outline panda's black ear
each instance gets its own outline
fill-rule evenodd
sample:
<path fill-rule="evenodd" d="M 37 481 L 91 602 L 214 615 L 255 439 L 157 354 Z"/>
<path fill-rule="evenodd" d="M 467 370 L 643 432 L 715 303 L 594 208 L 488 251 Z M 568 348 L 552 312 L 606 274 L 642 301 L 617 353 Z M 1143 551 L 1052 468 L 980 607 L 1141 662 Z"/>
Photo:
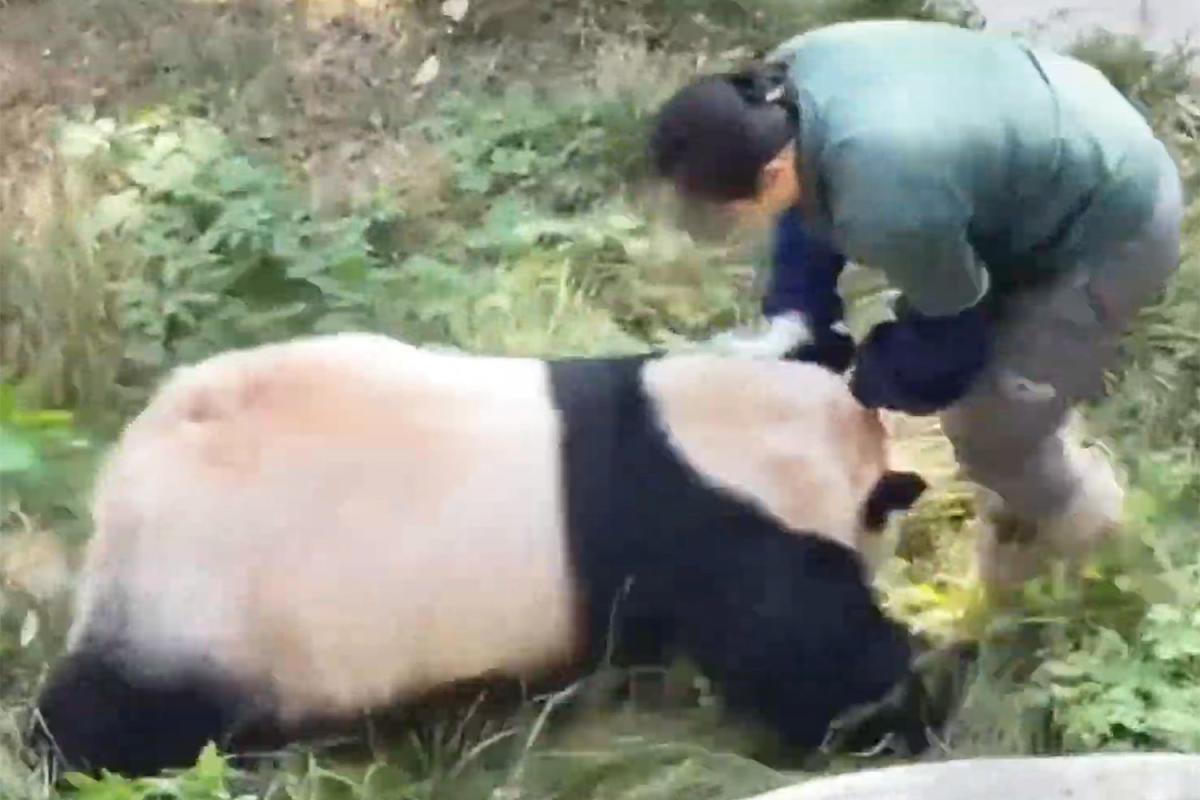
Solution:
<path fill-rule="evenodd" d="M 880 531 L 885 526 L 891 513 L 910 509 L 928 488 L 927 482 L 917 473 L 908 471 L 886 471 L 872 489 L 865 502 L 861 512 L 862 526 L 869 531 Z"/>

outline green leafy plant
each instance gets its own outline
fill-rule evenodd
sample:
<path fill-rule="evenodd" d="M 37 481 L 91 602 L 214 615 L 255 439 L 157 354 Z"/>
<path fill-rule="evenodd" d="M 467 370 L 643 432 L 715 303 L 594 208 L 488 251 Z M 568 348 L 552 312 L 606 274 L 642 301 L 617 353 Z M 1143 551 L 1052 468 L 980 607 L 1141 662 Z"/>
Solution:
<path fill-rule="evenodd" d="M 379 264 L 365 233 L 373 221 L 366 216 L 330 221 L 315 219 L 280 170 L 238 153 L 227 137 L 211 123 L 159 111 L 120 127 L 110 120 L 81 120 L 64 125 L 61 135 L 61 151 L 73 162 L 103 180 L 107 188 L 83 223 L 92 237 L 125 236 L 133 241 L 144 263 L 139 277 L 118 288 L 119 316 L 126 340 L 127 375 L 155 375 L 170 364 L 193 360 L 223 348 L 253 343 L 325 326 L 365 320 Z"/>
<path fill-rule="evenodd" d="M 110 773 L 98 779 L 75 773 L 66 776 L 67 781 L 74 789 L 77 800 L 158 800 L 165 797 L 174 800 L 253 800 L 253 795 L 236 794 L 231 787 L 234 772 L 226 758 L 219 753 L 214 745 L 209 744 L 200 755 L 195 766 L 175 776 L 154 778 L 128 779 Z"/>
<path fill-rule="evenodd" d="M 422 124 L 427 136 L 453 158 L 455 187 L 465 200 L 473 196 L 483 199 L 515 191 L 544 200 L 552 210 L 563 212 L 585 208 L 618 189 L 621 180 L 633 174 L 641 162 L 644 145 L 640 139 L 640 109 L 627 98 L 597 99 L 592 93 L 581 93 L 578 98 L 548 97 L 526 85 L 516 85 L 494 98 L 481 98 L 478 92 L 452 94 L 442 102 L 439 115 Z"/>
<path fill-rule="evenodd" d="M 1073 751 L 1134 747 L 1196 751 L 1200 746 L 1200 630 L 1200 595 L 1150 605 L 1139 626 L 1128 636 L 1101 624 L 1083 631 L 1068 651 L 1043 661 L 1031 676 L 1032 687 L 1025 691 L 1026 701 L 1049 708 L 1051 721 L 1057 726 L 1063 749 Z M 1195 583 L 1200 576 L 1200 571 L 1193 567 L 1183 571 L 1178 578 Z"/>
<path fill-rule="evenodd" d="M 76 501 L 77 493 L 88 480 L 95 455 L 94 442 L 76 427 L 74 415 L 70 410 L 31 408 L 21 403 L 17 388 L 11 383 L 0 383 L 0 537 L 13 515 L 24 514 L 56 519 L 78 521 L 80 509 Z"/>

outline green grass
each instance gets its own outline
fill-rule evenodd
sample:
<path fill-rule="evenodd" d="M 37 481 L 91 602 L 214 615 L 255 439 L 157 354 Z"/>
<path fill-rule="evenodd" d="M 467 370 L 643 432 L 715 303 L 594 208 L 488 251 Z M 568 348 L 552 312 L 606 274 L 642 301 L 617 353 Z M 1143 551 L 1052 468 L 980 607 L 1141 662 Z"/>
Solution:
<path fill-rule="evenodd" d="M 899 0 L 841 3 L 726 2 L 482 3 L 449 32 L 435 2 L 393 3 L 331 24 L 312 0 L 306 19 L 290 13 L 305 4 L 45 0 L 0 6 L 0 134 L 8 144 L 0 153 L 0 797 L 27 800 L 61 797 L 21 747 L 29 703 L 66 627 L 65 577 L 89 531 L 86 488 L 106 442 L 170 366 L 233 346 L 318 330 L 366 328 L 469 351 L 536 355 L 610 353 L 683 343 L 752 318 L 755 251 L 741 243 L 696 243 L 670 224 L 672 207 L 645 179 L 640 139 L 649 110 L 694 69 L 698 53 L 729 62 L 810 24 L 843 17 L 954 12 Z M 940 642 L 967 636 L 981 641 L 981 656 L 962 686 L 964 706 L 948 732 L 943 755 L 1064 752 L 1136 747 L 1198 749 L 1200 566 L 1193 543 L 1200 530 L 1200 337 L 1200 205 L 1192 202 L 1186 263 L 1165 302 L 1146 314 L 1130 337 L 1109 401 L 1089 413 L 1090 430 L 1114 448 L 1133 485 L 1129 534 L 1077 581 L 1051 575 L 1005 605 L 990 604 L 973 579 L 972 502 L 935 425 L 902 419 L 902 454 L 935 479 L 936 490 L 885 542 L 880 582 L 890 606 Z M 819 771 L 859 768 L 879 760 L 845 755 L 796 766 L 776 758 L 754 731 L 719 725 L 706 685 L 682 665 L 646 684 L 633 704 L 614 709 L 581 687 L 582 707 L 568 713 L 542 698 L 500 717 L 454 715 L 416 733 L 372 736 L 368 748 L 297 747 L 278 768 L 236 774 L 213 752 L 192 771 L 166 781 L 85 783 L 65 793 L 90 800 L 131 800 L 163 793 L 188 800 L 225 798 L 737 798 Z M 1081 49 L 1149 109 L 1196 184 L 1200 103 L 1179 58 L 1152 58 L 1128 41 L 1097 38 Z M 856 331 L 881 313 L 877 287 L 864 272 L 849 277 Z M 412 88 L 412 76 L 432 51 L 441 61 L 440 77 L 426 87 Z M 954 671 L 934 666 L 929 680 L 951 680 Z"/>

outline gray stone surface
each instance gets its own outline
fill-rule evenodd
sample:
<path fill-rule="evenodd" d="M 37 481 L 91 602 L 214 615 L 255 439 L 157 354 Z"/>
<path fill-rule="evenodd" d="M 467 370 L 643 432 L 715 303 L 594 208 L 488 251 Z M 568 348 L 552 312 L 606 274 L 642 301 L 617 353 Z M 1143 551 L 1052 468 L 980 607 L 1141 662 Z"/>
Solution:
<path fill-rule="evenodd" d="M 1134 754 L 1019 758 L 974 759 L 909 765 L 818 779 L 779 789 L 746 800 L 1200 800 L 1200 755 L 1138 753 Z"/>

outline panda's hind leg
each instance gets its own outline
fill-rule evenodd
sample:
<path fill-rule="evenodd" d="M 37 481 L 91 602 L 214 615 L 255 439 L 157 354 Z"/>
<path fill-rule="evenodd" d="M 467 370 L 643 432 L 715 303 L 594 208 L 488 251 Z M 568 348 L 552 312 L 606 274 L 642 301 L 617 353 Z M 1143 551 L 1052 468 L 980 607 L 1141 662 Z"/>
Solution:
<path fill-rule="evenodd" d="M 692 564 L 701 566 L 678 596 L 676 611 L 682 645 L 705 673 L 719 686 L 725 706 L 734 714 L 748 716 L 771 727 L 787 746 L 808 750 L 821 746 L 835 717 L 854 707 L 883 700 L 892 689 L 909 678 L 911 653 L 907 630 L 885 616 L 878 606 L 855 554 L 839 545 L 811 536 L 771 530 L 737 531 L 737 547 L 715 543 L 708 558 L 693 559 Z M 898 731 L 912 744 L 915 729 Z"/>
<path fill-rule="evenodd" d="M 57 767 L 94 774 L 104 769 L 131 777 L 157 774 L 164 769 L 190 767 L 208 741 L 223 745 L 241 707 L 241 696 L 232 684 L 207 671 L 151 671 L 135 660 L 100 648 L 85 648 L 66 654 L 53 670 L 36 703 L 41 722 L 34 731 L 37 742 L 52 754 Z"/>

